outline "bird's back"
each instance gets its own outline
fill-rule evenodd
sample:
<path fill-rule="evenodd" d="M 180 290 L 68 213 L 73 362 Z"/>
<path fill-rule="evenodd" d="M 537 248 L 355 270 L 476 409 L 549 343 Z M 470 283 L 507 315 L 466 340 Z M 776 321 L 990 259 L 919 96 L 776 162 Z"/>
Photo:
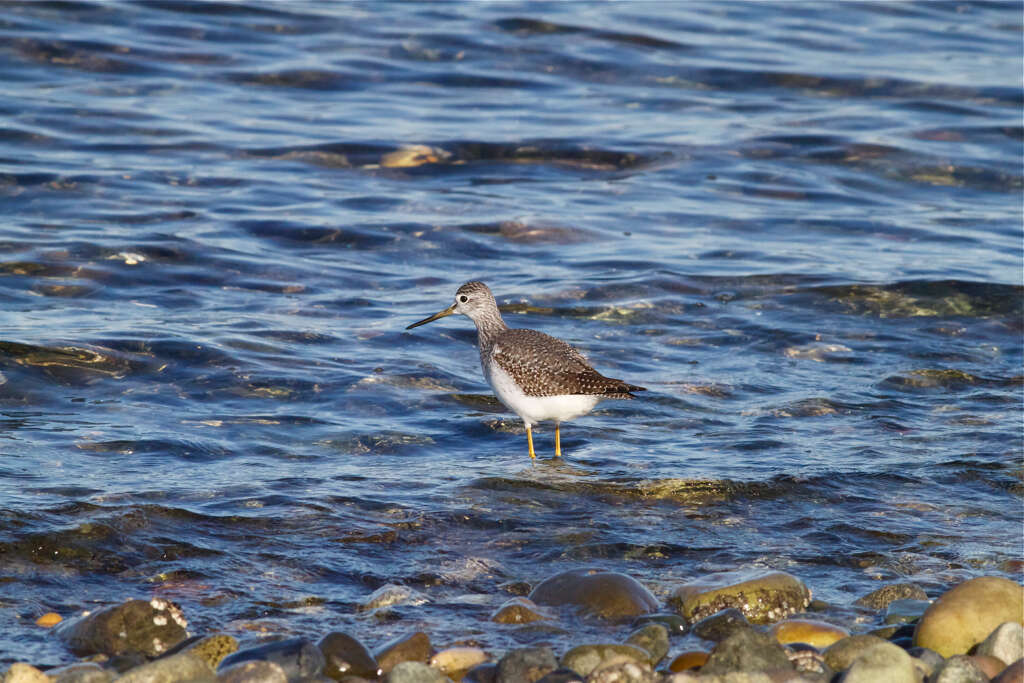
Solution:
<path fill-rule="evenodd" d="M 630 391 L 644 391 L 643 387 L 631 385 L 621 380 L 605 377 L 592 368 L 580 352 L 565 342 L 536 330 L 524 329 L 507 329 L 494 336 L 486 349 L 481 348 L 482 362 L 494 362 L 513 378 L 526 395 L 539 397 L 562 395 L 597 395 L 603 398 L 631 399 Z"/>

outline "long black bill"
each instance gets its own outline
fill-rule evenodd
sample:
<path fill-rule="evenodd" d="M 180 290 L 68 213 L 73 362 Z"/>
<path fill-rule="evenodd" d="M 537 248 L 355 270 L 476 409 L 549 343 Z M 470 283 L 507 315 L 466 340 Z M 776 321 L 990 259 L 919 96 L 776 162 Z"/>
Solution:
<path fill-rule="evenodd" d="M 407 326 L 407 330 L 429 323 L 441 318 L 452 315 L 454 313 L 455 305 L 454 303 L 452 306 L 424 319 Z"/>

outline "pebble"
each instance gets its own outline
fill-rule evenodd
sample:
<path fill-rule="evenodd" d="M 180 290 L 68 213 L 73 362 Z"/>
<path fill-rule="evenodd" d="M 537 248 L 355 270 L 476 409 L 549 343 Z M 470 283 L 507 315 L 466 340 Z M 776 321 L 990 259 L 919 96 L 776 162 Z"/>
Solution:
<path fill-rule="evenodd" d="M 735 632 L 715 646 L 701 670 L 701 674 L 724 675 L 735 672 L 757 672 L 792 671 L 793 667 L 783 647 L 770 635 L 749 628 Z"/>
<path fill-rule="evenodd" d="M 289 680 L 294 680 L 319 676 L 323 671 L 325 660 L 319 648 L 309 640 L 299 637 L 269 642 L 259 646 L 238 651 L 223 658 L 217 671 L 225 670 L 239 663 L 249 661 L 263 661 L 272 662 L 280 666 Z"/>
<path fill-rule="evenodd" d="M 512 650 L 500 659 L 497 666 L 495 683 L 534 683 L 543 676 L 557 669 L 557 661 L 552 650 L 546 647 L 531 647 Z"/>
<path fill-rule="evenodd" d="M 536 683 L 584 683 L 584 678 L 570 669 L 561 668 L 550 672 L 539 679 Z"/>
<path fill-rule="evenodd" d="M 669 648 L 669 638 L 668 631 L 663 625 L 656 623 L 650 623 L 636 630 L 627 637 L 626 644 L 638 647 L 649 653 L 649 663 L 653 668 L 667 655 Z"/>
<path fill-rule="evenodd" d="M 932 675 L 929 683 L 987 683 L 990 679 L 977 665 L 971 658 L 963 655 L 954 655 L 943 662 Z"/>
<path fill-rule="evenodd" d="M 117 679 L 118 683 L 212 683 L 217 680 L 214 670 L 201 658 L 189 652 L 180 652 L 130 669 Z"/>
<path fill-rule="evenodd" d="M 561 666 L 572 670 L 582 675 L 586 676 L 603 665 L 613 661 L 617 662 L 626 659 L 638 662 L 648 663 L 651 655 L 645 650 L 631 645 L 619 644 L 586 644 L 574 647 L 565 653 L 561 660 Z"/>
<path fill-rule="evenodd" d="M 151 658 L 162 654 L 185 639 L 187 623 L 179 607 L 173 603 L 159 598 L 148 600 L 131 600 L 93 612 L 78 618 L 64 621 L 55 628 L 55 632 L 67 645 L 72 652 L 79 656 L 98 654 L 113 656 L 136 654 Z"/>
<path fill-rule="evenodd" d="M 622 661 L 615 663 L 611 663 L 596 670 L 586 677 L 586 683 L 655 683 L 661 679 L 646 663 L 634 661 Z"/>
<path fill-rule="evenodd" d="M 824 650 L 823 655 L 828 666 L 835 671 L 842 671 L 848 668 L 857 657 L 869 648 L 888 642 L 874 635 L 862 634 L 849 636 L 838 641 Z"/>
<path fill-rule="evenodd" d="M 799 579 L 783 571 L 742 570 L 709 575 L 679 587 L 672 595 L 669 602 L 688 622 L 694 623 L 723 609 L 732 607 L 740 610 L 749 622 L 757 624 L 773 623 L 791 614 L 806 609 L 810 602 L 810 591 Z"/>
<path fill-rule="evenodd" d="M 47 675 L 56 683 L 107 683 L 115 676 L 111 671 L 104 669 L 97 664 L 90 662 L 80 662 L 48 670 Z"/>
<path fill-rule="evenodd" d="M 488 656 L 482 649 L 474 647 L 452 647 L 436 653 L 430 660 L 429 665 L 458 681 L 466 671 L 488 660 Z"/>
<path fill-rule="evenodd" d="M 989 655 L 980 655 L 976 654 L 968 657 L 986 677 L 990 679 L 996 677 L 1000 672 L 1006 668 L 1006 664 L 999 659 Z"/>
<path fill-rule="evenodd" d="M 826 648 L 841 639 L 850 635 L 847 629 L 826 622 L 807 619 L 787 619 L 773 625 L 769 632 L 782 644 L 797 643 L 805 643 L 820 649 Z"/>
<path fill-rule="evenodd" d="M 238 651 L 238 642 L 234 637 L 226 634 L 213 634 L 213 635 L 201 638 L 183 648 L 182 651 L 188 651 L 203 659 L 212 670 L 216 670 L 222 660 L 227 656 Z"/>
<path fill-rule="evenodd" d="M 416 661 L 424 664 L 429 660 L 432 654 L 432 648 L 429 637 L 422 630 L 407 634 L 401 635 L 379 646 L 374 652 L 374 657 L 381 672 L 386 674 L 399 663 L 407 661 Z"/>
<path fill-rule="evenodd" d="M 445 683 L 450 680 L 441 672 L 421 662 L 413 661 L 404 661 L 395 665 L 385 677 L 386 683 Z"/>
<path fill-rule="evenodd" d="M 409 587 L 393 584 L 386 584 L 373 592 L 360 604 L 360 610 L 369 611 L 401 604 L 419 605 L 427 602 L 428 598 L 424 594 Z"/>
<path fill-rule="evenodd" d="M 1017 583 L 1001 577 L 978 577 L 964 582 L 946 592 L 928 608 L 918 623 L 914 636 L 914 645 L 931 648 L 946 658 L 957 654 L 965 654 L 975 645 L 981 642 L 1001 624 L 1010 621 L 1019 622 L 1024 611 L 1024 587 Z"/>
<path fill-rule="evenodd" d="M 339 680 L 344 676 L 358 676 L 368 678 L 377 678 L 380 674 L 380 669 L 376 660 L 364 644 L 354 637 L 346 633 L 337 631 L 328 634 L 319 641 L 318 646 L 324 658 L 325 662 L 323 671 L 324 675 L 335 680 Z"/>
<path fill-rule="evenodd" d="M 714 642 L 720 642 L 735 632 L 750 628 L 750 624 L 741 611 L 735 608 L 728 608 L 706 617 L 694 624 L 691 630 L 692 633 L 702 639 Z"/>
<path fill-rule="evenodd" d="M 907 652 L 898 646 L 884 641 L 861 652 L 854 660 L 841 679 L 843 683 L 918 683 L 917 673 L 911 658 Z"/>
<path fill-rule="evenodd" d="M 219 670 L 217 678 L 218 683 L 287 683 L 288 679 L 283 668 L 279 665 L 269 661 L 252 660 L 239 663 L 224 669 Z"/>
<path fill-rule="evenodd" d="M 997 677 L 993 679 L 992 683 L 1024 683 L 1024 659 L 1019 659 L 1001 672 Z"/>
<path fill-rule="evenodd" d="M 524 597 L 515 597 L 502 604 L 491 616 L 491 621 L 504 624 L 524 624 L 542 620 L 546 618 L 538 609 L 534 602 Z"/>
<path fill-rule="evenodd" d="M 680 672 L 692 669 L 698 669 L 704 665 L 708 659 L 709 653 L 702 651 L 686 651 L 676 656 L 668 665 L 668 670 L 672 672 Z"/>
<path fill-rule="evenodd" d="M 640 627 L 652 623 L 659 624 L 665 627 L 670 638 L 671 637 L 685 635 L 688 629 L 688 625 L 685 619 L 678 615 L 673 613 L 655 613 L 638 617 L 634 622 L 635 626 Z"/>
<path fill-rule="evenodd" d="M 529 596 L 532 601 L 539 605 L 576 605 L 587 613 L 604 619 L 615 620 L 638 616 L 655 611 L 659 602 L 648 589 L 628 575 L 592 569 L 578 569 L 561 573 L 548 578 L 533 589 Z"/>
<path fill-rule="evenodd" d="M 40 670 L 26 663 L 19 662 L 11 665 L 2 679 L 2 683 L 50 683 L 50 678 Z"/>
<path fill-rule="evenodd" d="M 60 615 L 54 612 L 48 612 L 38 618 L 35 623 L 40 626 L 48 628 L 54 626 L 62 621 L 63 619 Z"/>
<path fill-rule="evenodd" d="M 977 647 L 976 654 L 993 656 L 1001 660 L 1004 664 L 1008 665 L 1024 657 L 1024 626 L 1016 622 L 1006 622 L 1001 624 Z"/>
<path fill-rule="evenodd" d="M 896 583 L 884 586 L 856 600 L 854 604 L 880 611 L 886 608 L 891 603 L 897 600 L 909 599 L 920 600 L 927 600 L 927 595 L 921 587 L 912 583 Z"/>

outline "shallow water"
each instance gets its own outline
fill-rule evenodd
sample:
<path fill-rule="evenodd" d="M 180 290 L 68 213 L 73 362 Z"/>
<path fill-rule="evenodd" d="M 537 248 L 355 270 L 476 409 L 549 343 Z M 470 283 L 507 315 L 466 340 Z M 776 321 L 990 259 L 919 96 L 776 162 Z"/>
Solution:
<path fill-rule="evenodd" d="M 470 638 L 493 651 L 524 642 L 577 643 L 581 633 L 607 638 L 618 628 L 564 616 L 557 630 L 497 626 L 486 618 L 518 586 L 576 566 L 597 566 L 632 574 L 663 598 L 676 584 L 718 570 L 771 566 L 798 575 L 839 615 L 874 625 L 849 605 L 884 581 L 908 578 L 934 593 L 964 578 L 991 573 L 1021 580 L 1022 540 L 1021 19 L 1017 4 L 513 3 L 425 4 L 14 2 L 0 11 L 0 533 L 0 660 L 52 665 L 74 659 L 34 618 L 50 610 L 64 615 L 129 597 L 163 596 L 182 604 L 194 632 L 319 634 L 342 627 L 370 644 L 421 627 L 440 645 Z M 494 400 L 482 379 L 470 321 L 453 317 L 406 333 L 405 326 L 448 305 L 457 285 L 472 278 L 489 282 L 511 326 L 538 328 L 578 345 L 602 372 L 649 388 L 636 401 L 608 403 L 562 429 L 563 460 L 554 460 L 551 427 L 534 430 L 539 462 L 529 463 L 521 423 Z M 430 601 L 369 615 L 355 607 L 386 582 L 412 586 Z"/>

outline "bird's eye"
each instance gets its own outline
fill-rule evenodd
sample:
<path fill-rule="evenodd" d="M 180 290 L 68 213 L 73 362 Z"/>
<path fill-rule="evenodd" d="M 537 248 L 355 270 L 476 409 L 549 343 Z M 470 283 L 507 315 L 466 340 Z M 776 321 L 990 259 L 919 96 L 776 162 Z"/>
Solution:
<path fill-rule="evenodd" d="M 459 298 L 460 302 L 465 303 L 468 301 L 468 297 L 465 295 L 461 295 Z"/>

